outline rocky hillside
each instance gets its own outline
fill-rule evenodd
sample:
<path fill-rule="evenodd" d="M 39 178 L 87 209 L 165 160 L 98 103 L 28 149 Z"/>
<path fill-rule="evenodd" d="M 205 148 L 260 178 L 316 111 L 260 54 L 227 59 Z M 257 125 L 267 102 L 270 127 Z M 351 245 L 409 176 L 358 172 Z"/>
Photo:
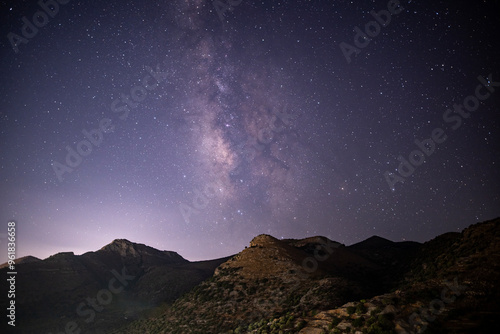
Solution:
<path fill-rule="evenodd" d="M 500 219 L 472 225 L 461 233 L 447 233 L 423 244 L 409 242 L 395 243 L 379 237 L 373 237 L 355 245 L 347 247 L 321 237 L 298 240 L 279 240 L 267 235 L 260 235 L 252 240 L 249 247 L 218 268 L 213 277 L 202 283 L 171 305 L 158 310 L 152 317 L 136 321 L 112 333 L 293 333 L 308 334 L 345 333 L 489 333 L 498 328 L 500 312 L 498 301 L 500 296 L 497 284 L 500 280 Z"/>
<path fill-rule="evenodd" d="M 265 234 L 256 237 L 237 255 L 223 259 L 200 262 L 189 262 L 174 252 L 161 251 L 124 240 L 117 240 L 97 251 L 76 256 L 72 253 L 61 253 L 42 261 L 32 258 L 17 265 L 19 279 L 16 283 L 18 322 L 22 327 L 16 327 L 16 333 L 111 333 L 115 334 L 182 333 L 298 333 L 303 334 L 360 333 L 491 333 L 499 327 L 500 312 L 498 283 L 500 279 L 500 218 L 471 226 L 460 233 L 445 233 L 423 244 L 412 242 L 393 242 L 376 236 L 354 245 L 346 246 L 324 237 L 280 240 Z"/>
<path fill-rule="evenodd" d="M 350 301 L 374 296 L 395 286 L 403 278 L 402 271 L 420 246 L 418 243 L 396 243 L 380 238 L 372 238 L 362 243 L 347 247 L 323 237 L 316 237 L 298 240 L 280 240 L 268 235 L 259 235 L 253 239 L 248 247 L 218 268 L 213 277 L 196 287 L 183 297 L 151 318 L 138 321 L 114 333 L 203 333 L 246 332 L 270 331 L 280 329 L 290 332 L 298 332 L 305 324 L 307 317 L 318 312 L 340 306 Z"/>
<path fill-rule="evenodd" d="M 471 226 L 460 233 L 446 233 L 424 244 L 416 255 L 411 267 L 397 290 L 374 298 L 347 303 L 335 309 L 325 310 L 305 319 L 304 328 L 298 333 L 343 333 L 347 332 L 364 333 L 490 333 L 498 331 L 500 314 L 498 281 L 500 283 L 500 218 Z M 268 324 L 279 323 L 279 319 L 269 319 Z"/>

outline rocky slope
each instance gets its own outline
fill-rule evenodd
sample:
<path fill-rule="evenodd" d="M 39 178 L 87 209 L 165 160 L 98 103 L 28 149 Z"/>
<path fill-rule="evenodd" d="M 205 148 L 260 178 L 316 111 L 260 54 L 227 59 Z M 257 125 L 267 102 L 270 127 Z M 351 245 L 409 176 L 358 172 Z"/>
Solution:
<path fill-rule="evenodd" d="M 139 320 L 112 333 L 298 333 L 302 334 L 351 333 L 493 333 L 499 326 L 500 309 L 498 305 L 499 291 L 497 284 L 500 280 L 500 219 L 472 225 L 461 233 L 447 233 L 421 245 L 413 242 L 394 243 L 377 236 L 355 245 L 347 247 L 321 237 L 298 240 L 279 240 L 267 235 L 258 236 L 251 241 L 250 246 L 217 269 L 213 277 L 202 283 L 170 306 L 161 309 L 152 317 Z"/>
<path fill-rule="evenodd" d="M 498 283 L 500 279 L 500 218 L 471 226 L 460 233 L 446 233 L 423 244 L 412 242 L 393 242 L 376 236 L 351 246 L 346 246 L 323 237 L 279 240 L 269 235 L 258 235 L 237 255 L 224 259 L 191 263 L 174 252 L 161 251 L 124 240 L 116 240 L 98 251 L 76 256 L 72 253 L 61 253 L 44 260 L 30 259 L 18 265 L 17 299 L 18 321 L 23 327 L 15 329 L 17 333 L 67 332 L 82 333 L 297 333 L 303 334 L 352 333 L 493 333 L 499 327 L 500 312 Z"/>
<path fill-rule="evenodd" d="M 396 291 L 365 300 L 347 303 L 338 308 L 323 311 L 314 316 L 305 318 L 304 328 L 298 333 L 342 333 L 347 332 L 366 333 L 492 333 L 497 331 L 499 327 L 500 308 L 498 302 L 500 295 L 498 284 L 500 280 L 500 218 L 471 226 L 460 233 L 446 233 L 424 244 L 417 254 L 404 280 Z M 270 324 L 278 320 L 271 319 Z"/>
<path fill-rule="evenodd" d="M 370 239 L 362 243 L 347 247 L 323 237 L 316 237 L 298 240 L 280 240 L 268 235 L 259 235 L 252 240 L 247 248 L 216 269 L 213 277 L 196 287 L 192 291 L 152 318 L 139 321 L 115 333 L 214 333 L 254 331 L 258 328 L 268 324 L 262 323 L 263 319 L 279 319 L 280 328 L 288 328 L 289 332 L 298 331 L 303 320 L 314 312 L 340 306 L 352 300 L 373 296 L 393 286 L 402 279 L 401 270 L 421 245 L 417 243 L 395 243 L 382 238 Z"/>

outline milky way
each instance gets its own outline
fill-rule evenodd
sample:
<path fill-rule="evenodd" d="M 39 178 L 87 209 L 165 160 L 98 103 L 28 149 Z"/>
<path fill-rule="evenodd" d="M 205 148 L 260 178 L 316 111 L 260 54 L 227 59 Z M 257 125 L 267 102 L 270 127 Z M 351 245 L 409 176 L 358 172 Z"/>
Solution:
<path fill-rule="evenodd" d="M 2 4 L 0 143 L 0 220 L 5 228 L 0 231 L 0 242 L 4 243 L 8 220 L 17 221 L 19 256 L 30 254 L 41 258 L 60 251 L 82 252 L 97 249 L 119 237 L 163 249 L 173 250 L 192 260 L 220 257 L 239 252 L 256 234 L 265 233 L 284 238 L 323 235 L 348 245 L 376 234 L 392 240 L 427 240 L 445 231 L 458 231 L 472 223 L 500 216 L 499 142 L 498 43 L 497 2 L 482 2 L 473 6 L 454 2 L 372 1 L 296 1 L 276 2 L 179 0 L 128 3 L 71 1 L 46 15 L 36 2 L 22 1 Z M 453 105 L 466 104 L 479 85 L 480 94 L 490 93 L 468 115 Z M 431 137 L 437 128 L 447 137 L 431 150 L 418 144 Z M 22 26 L 37 23 L 36 32 Z"/>

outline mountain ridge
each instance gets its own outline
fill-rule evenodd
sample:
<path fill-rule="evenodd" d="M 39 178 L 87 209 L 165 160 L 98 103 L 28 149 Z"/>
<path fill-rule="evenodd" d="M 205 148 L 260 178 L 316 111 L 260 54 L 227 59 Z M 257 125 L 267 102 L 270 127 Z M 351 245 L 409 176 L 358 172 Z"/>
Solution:
<path fill-rule="evenodd" d="M 288 333 L 338 333 L 358 330 L 364 333 L 414 333 L 416 328 L 453 328 L 456 333 L 459 326 L 481 326 L 477 318 L 487 324 L 500 314 L 495 305 L 500 295 L 495 283 L 500 277 L 500 218 L 472 225 L 460 232 L 447 232 L 422 244 L 410 241 L 394 242 L 375 235 L 349 247 L 321 235 L 299 239 L 279 239 L 267 234 L 256 235 L 240 253 L 220 259 L 190 262 L 174 251 L 164 251 L 123 239 L 117 239 L 95 251 L 77 255 L 71 252 L 57 253 L 44 260 L 29 258 L 17 265 L 20 273 L 16 286 L 20 294 L 18 298 L 19 333 L 60 332 L 69 321 L 74 321 L 85 333 Z M 90 310 L 87 300 L 110 287 L 109 283 L 117 278 L 130 278 L 121 293 L 113 295 L 113 302 L 102 306 L 102 311 L 94 312 L 98 320 L 86 322 L 75 310 L 82 303 Z M 456 300 L 438 320 L 430 321 L 419 312 L 434 299 L 449 296 L 440 292 L 455 278 L 462 280 L 452 290 Z M 488 308 L 495 316 L 484 314 L 483 308 Z M 471 311 L 472 305 L 480 311 Z"/>
<path fill-rule="evenodd" d="M 62 252 L 54 254 L 43 260 L 23 261 L 16 264 L 17 275 L 16 280 L 16 315 L 18 322 L 16 329 L 19 333 L 64 332 L 65 323 L 75 322 L 80 328 L 92 333 L 106 333 L 109 327 L 134 319 L 144 312 L 162 303 L 171 302 L 210 276 L 221 263 L 227 261 L 228 257 L 204 261 L 189 262 L 174 251 L 161 251 L 145 245 L 131 242 L 125 239 L 116 239 L 98 250 L 76 255 L 72 252 Z M 96 307 L 95 314 L 100 316 L 98 321 L 87 322 L 81 315 L 92 308 L 91 300 L 97 296 L 100 291 L 110 291 L 110 283 L 119 278 L 126 283 L 121 289 L 111 289 L 120 293 L 111 295 L 116 302 L 100 313 L 101 307 Z M 7 292 L 6 280 L 1 281 L 0 286 Z M 2 299 L 2 305 L 7 309 L 6 299 Z M 8 268 L 4 267 L 0 271 L 6 273 Z M 134 277 L 127 282 L 124 277 Z M 81 304 L 86 306 L 82 309 L 77 309 Z"/>
<path fill-rule="evenodd" d="M 420 333 L 426 330 L 430 333 L 469 333 L 490 332 L 498 327 L 500 312 L 497 301 L 500 296 L 496 283 L 500 278 L 499 262 L 500 234 L 500 218 L 470 226 L 460 233 L 445 233 L 422 244 L 410 242 L 393 242 L 377 237 L 346 247 L 331 247 L 311 242 L 282 240 L 289 245 L 295 243 L 303 257 L 317 259 L 317 269 L 297 265 L 296 258 L 286 272 L 279 267 L 284 261 L 275 249 L 288 250 L 280 245 L 280 240 L 269 236 L 254 238 L 249 247 L 219 267 L 211 279 L 202 283 L 167 308 L 160 310 L 154 318 L 142 319 L 113 333 L 292 333 L 309 334 L 342 333 Z M 259 269 L 268 265 L 267 273 L 257 270 L 249 271 L 244 267 L 256 265 L 245 257 L 262 260 Z M 363 257 L 364 262 L 344 263 L 336 257 L 348 257 L 353 261 Z M 435 305 L 443 304 L 446 308 L 429 313 Z M 328 266 L 321 275 L 317 275 L 324 265 Z M 320 254 L 317 246 L 322 247 L 325 252 Z M 374 250 L 374 245 L 385 245 Z"/>

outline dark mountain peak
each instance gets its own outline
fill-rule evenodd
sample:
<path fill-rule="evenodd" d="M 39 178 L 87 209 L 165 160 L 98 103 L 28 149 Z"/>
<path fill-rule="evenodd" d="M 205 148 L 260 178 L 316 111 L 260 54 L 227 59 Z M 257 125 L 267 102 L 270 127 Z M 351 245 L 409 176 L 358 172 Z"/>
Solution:
<path fill-rule="evenodd" d="M 377 240 L 384 240 L 389 241 L 389 240 L 384 238 L 377 235 L 374 235 L 367 239 L 368 240 L 372 239 Z"/>
<path fill-rule="evenodd" d="M 376 242 L 393 243 L 393 241 L 391 241 L 382 237 L 375 235 L 367 239 L 364 241 Z"/>
<path fill-rule="evenodd" d="M 118 247 L 123 248 L 132 247 L 136 244 L 126 239 L 115 239 L 109 244 L 103 247 L 103 248 L 110 247 Z"/>
<path fill-rule="evenodd" d="M 132 242 L 126 239 L 115 239 L 109 244 L 101 248 L 98 252 L 108 252 L 117 254 L 122 257 L 135 258 L 139 258 L 151 265 L 154 264 L 169 262 L 170 263 L 180 263 L 189 262 L 177 253 L 173 251 L 161 251 L 152 247 L 142 244 Z"/>
<path fill-rule="evenodd" d="M 395 242 L 389 240 L 381 237 L 379 236 L 373 236 L 371 237 L 358 243 L 348 246 L 351 248 L 374 248 L 385 247 L 390 246 L 395 244 Z"/>
<path fill-rule="evenodd" d="M 28 255 L 29 256 L 22 257 L 16 260 L 16 263 L 19 264 L 24 263 L 28 263 L 42 261 L 42 260 L 36 257 Z"/>
<path fill-rule="evenodd" d="M 319 245 L 329 245 L 329 247 L 335 247 L 335 248 L 343 246 L 342 244 L 331 240 L 329 238 L 322 236 L 312 236 L 314 237 L 309 237 L 301 239 L 290 239 L 282 240 L 288 243 L 290 245 L 296 247 L 301 248 L 312 245 L 314 246 Z"/>
<path fill-rule="evenodd" d="M 28 255 L 28 256 L 21 257 L 15 260 L 16 265 L 22 264 L 25 263 L 30 263 L 42 261 L 42 260 L 33 256 Z M 0 265 L 0 269 L 8 266 L 8 262 L 6 262 Z"/>
<path fill-rule="evenodd" d="M 124 239 L 115 239 L 109 244 L 105 246 L 100 249 L 102 251 L 109 251 L 118 253 L 122 256 L 130 256 L 134 257 L 139 256 L 138 251 L 137 253 L 136 246 L 137 244 L 133 243 L 128 240 Z"/>
<path fill-rule="evenodd" d="M 124 245 L 133 245 L 134 243 L 126 239 L 116 239 L 112 241 L 111 244 Z"/>
<path fill-rule="evenodd" d="M 48 259 L 65 259 L 75 257 L 74 252 L 61 252 L 50 256 Z"/>

